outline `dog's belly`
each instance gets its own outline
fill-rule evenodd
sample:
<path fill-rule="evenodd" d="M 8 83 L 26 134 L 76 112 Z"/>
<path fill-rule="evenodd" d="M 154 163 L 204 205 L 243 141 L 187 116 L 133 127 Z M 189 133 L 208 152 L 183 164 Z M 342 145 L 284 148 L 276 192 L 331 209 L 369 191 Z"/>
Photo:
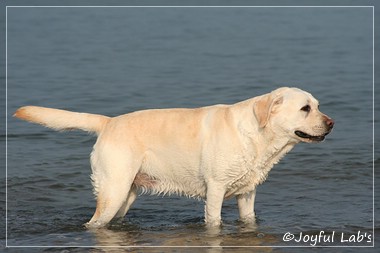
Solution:
<path fill-rule="evenodd" d="M 135 178 L 133 183 L 142 193 L 146 193 L 168 195 L 174 194 L 197 198 L 205 198 L 207 189 L 205 181 L 203 178 L 199 168 L 199 164 L 196 164 L 197 158 L 189 154 L 183 155 L 184 153 L 175 152 L 165 153 L 154 152 L 150 151 L 151 152 L 146 152 L 146 154 L 140 169 Z"/>
<path fill-rule="evenodd" d="M 206 195 L 206 185 L 201 180 L 193 179 L 189 177 L 176 178 L 154 177 L 143 172 L 139 172 L 136 176 L 133 183 L 135 187 L 143 193 L 169 195 L 173 194 L 195 198 L 205 199 Z"/>

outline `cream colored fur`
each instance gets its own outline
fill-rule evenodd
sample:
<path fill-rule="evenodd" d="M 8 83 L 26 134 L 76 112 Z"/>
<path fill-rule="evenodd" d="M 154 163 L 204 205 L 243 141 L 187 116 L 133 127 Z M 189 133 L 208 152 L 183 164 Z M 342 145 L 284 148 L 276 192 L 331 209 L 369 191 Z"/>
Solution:
<path fill-rule="evenodd" d="M 210 226 L 218 226 L 221 222 L 221 213 L 222 203 L 225 198 L 236 197 L 238 203 L 240 219 L 246 222 L 255 222 L 254 205 L 256 187 L 265 180 L 271 168 L 300 141 L 309 142 L 321 141 L 332 129 L 333 121 L 318 110 L 318 102 L 308 93 L 296 88 L 280 88 L 270 93 L 230 105 L 216 105 L 193 109 L 167 109 L 138 111 L 112 118 L 100 115 L 77 113 L 62 110 L 31 106 L 21 107 L 14 115 L 19 118 L 58 130 L 79 129 L 97 134 L 98 138 L 91 154 L 92 177 L 94 192 L 97 197 L 97 206 L 94 216 L 86 225 L 91 228 L 105 226 L 113 217 L 124 217 L 140 191 L 158 194 L 177 194 L 206 200 L 205 213 L 205 221 Z M 306 105 L 310 105 L 310 112 L 305 109 Z"/>

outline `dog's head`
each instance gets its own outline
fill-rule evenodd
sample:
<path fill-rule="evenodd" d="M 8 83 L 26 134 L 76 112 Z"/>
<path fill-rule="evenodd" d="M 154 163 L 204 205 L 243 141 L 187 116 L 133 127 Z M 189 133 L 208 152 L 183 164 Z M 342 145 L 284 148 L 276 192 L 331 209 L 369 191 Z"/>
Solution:
<path fill-rule="evenodd" d="M 297 88 L 285 88 L 280 88 L 258 98 L 254 105 L 254 112 L 260 128 L 269 128 L 277 136 L 281 136 L 286 135 L 289 139 L 293 139 L 297 142 L 301 141 L 306 142 L 319 142 L 324 140 L 326 135 L 330 133 L 334 125 L 334 121 L 329 117 L 319 111 L 319 103 L 311 94 Z"/>

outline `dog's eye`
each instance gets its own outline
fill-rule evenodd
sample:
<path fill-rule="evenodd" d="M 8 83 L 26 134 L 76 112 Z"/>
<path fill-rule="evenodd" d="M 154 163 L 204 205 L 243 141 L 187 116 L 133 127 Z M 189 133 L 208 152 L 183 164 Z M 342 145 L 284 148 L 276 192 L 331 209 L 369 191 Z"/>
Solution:
<path fill-rule="evenodd" d="M 301 110 L 306 112 L 310 112 L 311 108 L 309 105 L 307 105 L 303 107 L 302 106 Z"/>

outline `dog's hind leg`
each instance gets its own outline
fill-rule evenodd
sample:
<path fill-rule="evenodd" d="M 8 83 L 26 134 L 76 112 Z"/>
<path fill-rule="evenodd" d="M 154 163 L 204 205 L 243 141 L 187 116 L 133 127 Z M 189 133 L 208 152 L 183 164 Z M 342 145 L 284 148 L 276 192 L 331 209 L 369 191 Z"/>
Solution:
<path fill-rule="evenodd" d="M 129 192 L 128 196 L 126 200 L 121 207 L 117 213 L 115 217 L 116 218 L 123 218 L 126 214 L 136 199 L 138 195 L 138 191 L 136 187 L 134 186 L 132 186 Z"/>
<path fill-rule="evenodd" d="M 93 173 L 92 178 L 95 191 L 97 195 L 97 204 L 95 213 L 89 222 L 84 225 L 88 228 L 96 228 L 103 227 L 109 223 L 116 215 L 125 203 L 130 192 L 132 197 L 129 202 L 133 199 L 133 190 L 131 190 L 134 178 L 139 168 L 137 164 L 133 165 L 127 151 L 123 150 L 107 145 L 105 149 L 102 145 L 98 150 L 95 146 L 91 159 Z"/>

